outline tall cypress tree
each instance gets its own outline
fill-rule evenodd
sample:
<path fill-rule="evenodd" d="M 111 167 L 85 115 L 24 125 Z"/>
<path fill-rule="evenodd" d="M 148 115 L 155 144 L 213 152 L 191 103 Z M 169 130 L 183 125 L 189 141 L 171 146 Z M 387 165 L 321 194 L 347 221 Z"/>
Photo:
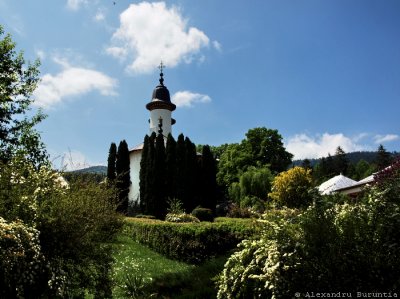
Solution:
<path fill-rule="evenodd" d="M 198 186 L 197 181 L 197 171 L 198 173 L 197 164 L 197 155 L 195 146 L 187 136 L 185 139 L 185 181 L 185 191 L 183 199 L 183 203 L 185 208 L 187 212 L 191 212 L 199 203 L 199 195 L 196 186 Z"/>
<path fill-rule="evenodd" d="M 128 198 L 130 183 L 131 185 L 130 178 L 130 166 L 129 151 L 128 146 L 125 140 L 124 140 L 119 143 L 117 154 L 116 167 L 117 180 L 116 185 L 118 192 L 118 204 L 117 211 L 122 213 L 127 214 L 128 210 L 129 198 Z"/>
<path fill-rule="evenodd" d="M 177 161 L 176 160 L 176 142 L 172 135 L 170 133 L 167 138 L 166 147 L 166 159 L 165 172 L 166 190 L 166 194 L 167 198 L 171 199 L 176 198 L 176 177 L 177 173 L 176 166 Z"/>
<path fill-rule="evenodd" d="M 176 183 L 176 198 L 180 200 L 183 203 L 185 199 L 186 181 L 186 158 L 185 160 L 186 154 L 185 139 L 183 133 L 178 136 L 176 147 L 176 175 L 175 179 Z"/>
<path fill-rule="evenodd" d="M 215 158 L 214 157 L 209 146 L 205 145 L 202 149 L 202 154 L 200 162 L 200 170 L 199 172 L 201 177 L 198 181 L 200 187 L 199 192 L 201 195 L 200 205 L 203 207 L 208 208 L 215 210 L 216 204 L 217 192 L 216 171 L 217 171 Z"/>
<path fill-rule="evenodd" d="M 154 163 L 154 181 L 155 185 L 154 192 L 154 198 L 157 208 L 154 213 L 154 216 L 159 219 L 162 219 L 166 214 L 167 207 L 166 188 L 166 160 L 165 162 L 166 157 L 164 141 L 163 135 L 161 133 L 156 136 Z"/>
<path fill-rule="evenodd" d="M 145 214 L 147 213 L 148 205 L 148 193 L 147 195 L 148 190 L 147 175 L 148 170 L 149 148 L 149 137 L 147 134 L 144 138 L 143 148 L 141 157 L 140 166 L 139 178 L 140 206 L 141 211 Z"/>
<path fill-rule="evenodd" d="M 116 176 L 116 164 L 117 148 L 115 143 L 113 142 L 112 142 L 109 149 L 108 161 L 107 174 L 107 180 L 109 184 L 113 184 L 115 182 Z"/>
<path fill-rule="evenodd" d="M 146 189 L 147 203 L 147 207 L 145 211 L 144 210 L 145 214 L 151 215 L 155 216 L 156 212 L 157 206 L 155 191 L 156 186 L 155 181 L 155 169 L 154 165 L 155 159 L 155 144 L 156 134 L 153 132 L 149 138 L 148 156 L 146 164 L 146 179 L 145 177 L 147 187 Z"/>

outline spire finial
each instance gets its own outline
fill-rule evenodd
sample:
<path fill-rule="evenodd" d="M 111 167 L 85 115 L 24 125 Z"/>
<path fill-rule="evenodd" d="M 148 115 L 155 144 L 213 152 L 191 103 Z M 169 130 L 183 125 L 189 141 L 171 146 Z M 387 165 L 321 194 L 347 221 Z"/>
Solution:
<path fill-rule="evenodd" d="M 163 70 L 165 67 L 165 66 L 162 61 L 161 62 L 158 68 L 160 69 L 160 77 L 159 81 L 162 86 L 164 81 L 163 76 Z"/>

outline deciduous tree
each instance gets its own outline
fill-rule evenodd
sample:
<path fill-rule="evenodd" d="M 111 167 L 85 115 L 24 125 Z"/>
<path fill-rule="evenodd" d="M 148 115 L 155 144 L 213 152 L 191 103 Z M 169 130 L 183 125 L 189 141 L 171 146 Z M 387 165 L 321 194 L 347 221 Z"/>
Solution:
<path fill-rule="evenodd" d="M 24 155 L 28 161 L 32 162 L 38 167 L 43 164 L 48 164 L 48 156 L 39 134 L 34 127 L 46 117 L 40 110 L 30 118 L 27 114 L 31 109 L 31 105 L 34 101 L 32 97 L 33 92 L 37 86 L 39 79 L 39 67 L 40 63 L 38 60 L 33 63 L 26 63 L 22 52 L 16 53 L 16 45 L 12 40 L 9 34 L 5 35 L 2 27 L 0 24 L 0 160 L 6 162 L 10 160 L 13 155 L 20 153 Z"/>

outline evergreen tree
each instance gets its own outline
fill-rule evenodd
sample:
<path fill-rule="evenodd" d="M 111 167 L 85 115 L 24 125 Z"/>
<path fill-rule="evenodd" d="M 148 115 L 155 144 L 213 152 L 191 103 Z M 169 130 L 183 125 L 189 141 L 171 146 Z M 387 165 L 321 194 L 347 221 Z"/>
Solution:
<path fill-rule="evenodd" d="M 333 159 L 334 161 L 334 174 L 337 175 L 341 174 L 346 175 L 348 170 L 349 164 L 349 162 L 343 149 L 339 146 L 338 146 L 336 150 L 335 155 Z"/>
<path fill-rule="evenodd" d="M 157 217 L 158 219 L 162 219 L 166 214 L 167 206 L 166 183 L 166 155 L 165 151 L 164 138 L 161 133 L 156 136 L 154 163 L 154 181 L 155 185 L 154 192 L 154 199 L 157 207 L 153 215 Z"/>
<path fill-rule="evenodd" d="M 165 164 L 166 171 L 165 175 L 166 187 L 166 194 L 167 198 L 171 199 L 176 198 L 176 177 L 177 173 L 176 166 L 177 161 L 176 160 L 176 150 L 177 152 L 176 146 L 176 142 L 172 135 L 170 133 L 167 138 L 166 149 L 166 166 Z"/>
<path fill-rule="evenodd" d="M 377 153 L 376 163 L 378 170 L 381 170 L 385 168 L 391 164 L 392 160 L 390 153 L 386 151 L 386 150 L 382 144 L 380 144 L 378 148 Z"/>
<path fill-rule="evenodd" d="M 209 208 L 215 210 L 216 205 L 217 191 L 216 173 L 217 169 L 216 166 L 216 162 L 209 146 L 206 145 L 202 147 L 202 154 L 200 162 L 200 179 L 198 180 L 199 186 L 199 191 L 201 198 L 199 203 L 202 207 Z"/>
<path fill-rule="evenodd" d="M 185 139 L 185 190 L 183 200 L 183 204 L 187 212 L 191 212 L 199 203 L 199 196 L 197 186 L 198 186 L 197 181 L 198 183 L 197 174 L 197 155 L 195 146 L 187 136 Z"/>
<path fill-rule="evenodd" d="M 301 167 L 305 168 L 306 169 L 312 169 L 311 161 L 308 159 L 304 159 L 302 162 Z"/>
<path fill-rule="evenodd" d="M 149 148 L 150 144 L 149 137 L 147 134 L 144 138 L 143 148 L 141 157 L 140 166 L 139 178 L 140 206 L 142 213 L 147 214 L 149 198 L 147 192 L 148 192 L 147 173 L 149 171 L 148 167 L 149 163 L 148 164 L 149 156 Z"/>
<path fill-rule="evenodd" d="M 185 198 L 186 182 L 186 158 L 185 160 L 186 154 L 185 139 L 183 133 L 178 136 L 176 147 L 176 175 L 175 179 L 176 185 L 176 198 L 180 200 L 183 204 Z"/>
<path fill-rule="evenodd" d="M 146 165 L 147 170 L 146 173 L 146 181 L 147 189 L 146 187 L 147 204 L 147 208 L 144 212 L 146 214 L 155 216 L 157 207 L 156 196 L 155 191 L 156 187 L 155 178 L 155 169 L 154 165 L 155 157 L 155 146 L 156 134 L 154 131 L 149 138 L 148 155 Z"/>
<path fill-rule="evenodd" d="M 114 181 L 115 183 L 116 175 L 116 164 L 117 148 L 115 143 L 113 141 L 110 146 L 108 158 L 107 177 L 108 182 L 112 184 Z"/>
<path fill-rule="evenodd" d="M 116 185 L 118 192 L 118 199 L 119 201 L 117 209 L 120 212 L 125 214 L 128 212 L 128 208 L 129 198 L 128 198 L 130 183 L 131 185 L 130 178 L 130 166 L 129 151 L 128 146 L 125 140 L 124 140 L 119 143 L 117 154 L 116 167 L 117 180 Z"/>

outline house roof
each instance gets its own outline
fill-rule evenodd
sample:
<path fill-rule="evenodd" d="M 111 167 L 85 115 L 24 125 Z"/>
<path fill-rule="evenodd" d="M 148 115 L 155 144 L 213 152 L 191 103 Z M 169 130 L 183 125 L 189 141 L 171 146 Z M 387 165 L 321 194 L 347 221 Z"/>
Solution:
<path fill-rule="evenodd" d="M 144 143 L 140 143 L 142 144 L 139 144 L 129 150 L 130 154 L 132 152 L 140 151 L 144 149 L 143 148 Z"/>
<path fill-rule="evenodd" d="M 318 188 L 319 192 L 324 195 L 329 194 L 339 189 L 346 188 L 352 186 L 357 183 L 356 181 L 349 178 L 341 174 L 336 176 L 321 184 Z"/>

